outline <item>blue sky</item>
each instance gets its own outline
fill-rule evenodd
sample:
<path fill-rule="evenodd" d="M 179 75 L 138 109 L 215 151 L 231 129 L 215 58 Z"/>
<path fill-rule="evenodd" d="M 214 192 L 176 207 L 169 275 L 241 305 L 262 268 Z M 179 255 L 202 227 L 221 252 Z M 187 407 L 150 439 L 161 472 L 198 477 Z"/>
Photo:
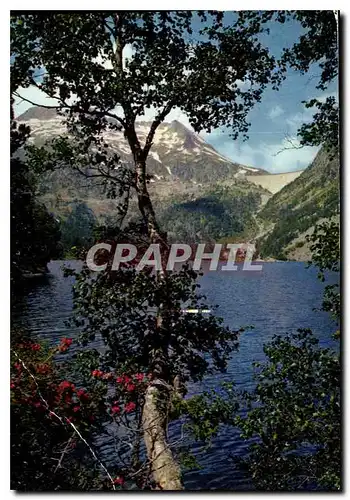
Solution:
<path fill-rule="evenodd" d="M 302 149 L 290 149 L 279 152 L 290 145 L 287 139 L 292 139 L 292 143 L 297 146 L 296 133 L 301 124 L 311 120 L 314 111 L 305 108 L 301 101 L 310 99 L 314 97 L 325 98 L 329 95 L 338 95 L 337 82 L 332 82 L 331 86 L 324 92 L 315 89 L 320 71 L 316 65 L 304 76 L 293 70 L 288 71 L 287 78 L 278 92 L 270 89 L 266 90 L 260 103 L 255 106 L 249 115 L 250 129 L 248 133 L 250 140 L 243 142 L 242 138 L 233 142 L 228 133 L 218 130 L 206 137 L 207 141 L 223 154 L 233 160 L 249 166 L 258 167 L 274 173 L 299 170 L 307 167 L 317 153 L 318 148 L 306 147 Z M 270 35 L 264 35 L 264 39 L 273 55 L 278 56 L 282 48 L 293 44 L 302 33 L 302 29 L 299 23 L 292 21 L 284 24 L 276 23 L 269 23 Z"/>
<path fill-rule="evenodd" d="M 301 101 L 317 97 L 324 100 L 328 95 L 337 95 L 337 85 L 333 83 L 326 92 L 316 91 L 314 81 L 310 81 L 310 76 L 302 76 L 298 74 L 289 72 L 289 76 L 280 91 L 276 92 L 268 89 L 263 96 L 261 103 L 257 104 L 249 115 L 250 128 L 248 134 L 249 138 L 246 142 L 241 139 L 234 141 L 230 138 L 228 132 L 219 129 L 204 138 L 224 155 L 235 161 L 255 167 L 259 167 L 274 173 L 304 169 L 312 160 L 317 152 L 318 148 L 306 147 L 302 149 L 286 150 L 282 151 L 285 147 L 290 147 L 288 140 L 292 140 L 293 145 L 297 145 L 296 133 L 301 124 L 308 122 L 312 119 L 313 111 L 305 108 Z"/>
<path fill-rule="evenodd" d="M 289 139 L 297 146 L 296 133 L 301 124 L 309 121 L 312 117 L 313 111 L 305 109 L 301 101 L 316 97 L 321 99 L 331 95 L 337 95 L 337 82 L 332 82 L 331 86 L 324 92 L 315 89 L 320 71 L 316 65 L 307 75 L 302 75 L 290 69 L 287 74 L 287 78 L 278 92 L 268 88 L 263 95 L 261 103 L 257 104 L 250 113 L 248 118 L 251 125 L 248 133 L 249 138 L 246 142 L 241 139 L 234 141 L 229 137 L 229 132 L 218 129 L 209 134 L 203 133 L 202 137 L 221 153 L 233 161 L 246 165 L 264 169 L 272 173 L 277 173 L 300 170 L 308 166 L 317 153 L 317 148 L 307 147 L 300 149 L 283 149 L 290 146 Z M 273 54 L 278 56 L 284 46 L 291 46 L 302 32 L 299 23 L 292 21 L 284 24 L 276 23 L 269 23 L 270 35 L 264 35 L 266 43 Z M 52 100 L 41 95 L 34 89 L 27 89 L 21 94 L 39 104 L 53 104 Z M 179 110 L 174 110 L 166 120 L 177 119 L 189 127 L 188 118 Z M 16 100 L 15 112 L 17 117 L 32 105 Z M 234 14 L 226 13 L 226 19 L 228 23 L 234 18 Z M 130 57 L 133 52 L 129 52 L 125 57 Z M 151 114 L 145 119 L 153 119 Z"/>

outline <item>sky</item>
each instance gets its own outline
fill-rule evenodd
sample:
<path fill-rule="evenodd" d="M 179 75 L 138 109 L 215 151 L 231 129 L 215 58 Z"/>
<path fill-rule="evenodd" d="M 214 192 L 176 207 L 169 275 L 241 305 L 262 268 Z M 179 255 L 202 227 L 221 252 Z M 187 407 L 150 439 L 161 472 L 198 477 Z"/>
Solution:
<path fill-rule="evenodd" d="M 248 116 L 248 120 L 251 124 L 248 134 L 249 138 L 245 142 L 240 138 L 234 141 L 227 130 L 217 129 L 208 134 L 201 132 L 201 136 L 219 152 L 233 161 L 245 165 L 266 170 L 272 173 L 280 173 L 300 170 L 306 168 L 311 162 L 318 151 L 317 147 L 291 148 L 290 139 L 293 145 L 298 145 L 296 134 L 298 129 L 302 124 L 311 120 L 314 110 L 304 108 L 302 101 L 314 98 L 324 99 L 330 95 L 337 96 L 337 82 L 333 82 L 325 92 L 315 89 L 320 71 L 318 67 L 313 67 L 307 75 L 302 75 L 292 69 L 288 71 L 287 78 L 278 92 L 268 88 L 264 93 L 261 102 L 256 105 Z M 299 23 L 292 21 L 284 24 L 276 23 L 270 23 L 270 33 L 265 39 L 270 51 L 278 57 L 283 46 L 291 46 L 302 32 Z M 46 97 L 33 87 L 20 91 L 21 95 L 38 104 L 54 104 L 53 100 Z M 190 128 L 188 118 L 178 109 L 174 109 L 165 121 L 171 121 L 176 119 Z M 17 117 L 32 105 L 16 98 L 15 113 Z M 141 120 L 154 118 L 154 110 L 149 110 Z M 126 58 L 132 56 L 132 50 L 127 47 L 124 54 Z M 227 13 L 226 17 L 228 24 L 233 18 L 234 14 Z"/>
<path fill-rule="evenodd" d="M 233 142 L 228 133 L 218 129 L 205 139 L 223 154 L 233 160 L 246 165 L 264 169 L 272 173 L 278 173 L 301 170 L 307 167 L 316 155 L 318 148 L 314 147 L 305 147 L 301 149 L 285 149 L 290 147 L 290 138 L 293 145 L 299 145 L 296 136 L 297 130 L 302 124 L 311 120 L 315 111 L 304 107 L 301 101 L 313 98 L 325 99 L 329 95 L 338 96 L 337 82 L 333 82 L 325 92 L 316 89 L 320 70 L 316 65 L 308 74 L 303 75 L 293 70 L 288 71 L 287 78 L 278 92 L 271 89 L 266 90 L 260 103 L 255 106 L 249 115 L 250 129 L 248 133 L 250 139 L 244 142 L 241 138 Z M 276 23 L 269 23 L 270 33 L 266 39 L 267 44 L 271 52 L 277 57 L 283 47 L 292 46 L 303 31 L 298 22 L 291 21 L 284 24 Z"/>

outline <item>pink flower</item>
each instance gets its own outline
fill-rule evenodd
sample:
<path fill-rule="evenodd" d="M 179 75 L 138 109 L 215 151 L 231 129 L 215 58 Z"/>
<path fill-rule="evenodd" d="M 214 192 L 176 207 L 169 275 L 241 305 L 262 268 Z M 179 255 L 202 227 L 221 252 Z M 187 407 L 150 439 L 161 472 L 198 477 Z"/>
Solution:
<path fill-rule="evenodd" d="M 77 412 L 80 411 L 80 406 L 78 405 L 74 407 L 73 408 L 73 412 Z"/>
<path fill-rule="evenodd" d="M 133 411 L 136 407 L 136 404 L 134 402 L 130 402 L 126 404 L 124 408 L 125 412 L 129 413 Z"/>
<path fill-rule="evenodd" d="M 135 375 L 135 377 L 138 382 L 142 382 L 144 379 L 144 374 L 140 373 L 139 373 Z"/>
<path fill-rule="evenodd" d="M 69 394 L 65 394 L 64 396 L 64 400 L 66 404 L 67 403 L 70 404 L 72 400 L 72 398 L 71 394 L 67 393 Z"/>
<path fill-rule="evenodd" d="M 84 389 L 79 389 L 79 391 L 78 389 L 76 393 L 78 397 L 78 398 L 84 401 L 85 399 L 85 401 L 89 399 L 89 395 L 86 393 Z"/>
<path fill-rule="evenodd" d="M 121 486 L 124 485 L 125 481 L 121 476 L 117 476 L 113 481 L 113 483 Z"/>
<path fill-rule="evenodd" d="M 71 345 L 73 341 L 71 338 L 65 338 L 67 337 L 63 338 L 62 338 L 59 347 L 58 345 L 58 349 L 60 352 L 64 352 L 67 351 L 70 346 Z"/>
<path fill-rule="evenodd" d="M 66 381 L 62 381 L 59 385 L 59 389 L 63 390 L 68 389 L 74 389 L 74 384 L 70 383 L 72 382 Z"/>
<path fill-rule="evenodd" d="M 10 387 L 12 389 L 16 388 L 15 387 L 15 386 L 14 382 L 11 382 Z"/>
<path fill-rule="evenodd" d="M 120 407 L 118 405 L 114 405 L 111 409 L 111 413 L 113 414 L 120 413 Z"/>
<path fill-rule="evenodd" d="M 126 387 L 127 391 L 130 392 L 134 391 L 136 387 L 134 384 L 128 384 Z"/>
<path fill-rule="evenodd" d="M 50 372 L 50 366 L 46 363 L 40 363 L 42 364 L 38 364 L 36 368 L 37 373 L 46 374 Z"/>
<path fill-rule="evenodd" d="M 119 384 L 124 382 L 124 378 L 123 376 L 119 376 L 116 378 L 116 382 Z"/>
<path fill-rule="evenodd" d="M 104 375 L 102 371 L 97 369 L 95 371 L 94 369 L 91 373 L 93 377 L 102 377 Z"/>

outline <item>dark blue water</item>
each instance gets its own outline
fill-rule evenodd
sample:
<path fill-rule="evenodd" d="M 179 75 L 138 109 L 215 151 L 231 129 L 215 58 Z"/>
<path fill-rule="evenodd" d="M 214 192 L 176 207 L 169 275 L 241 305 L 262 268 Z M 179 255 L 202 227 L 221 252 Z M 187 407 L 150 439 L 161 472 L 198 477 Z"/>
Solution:
<path fill-rule="evenodd" d="M 311 328 L 320 339 L 322 345 L 328 345 L 335 326 L 326 313 L 313 310 L 321 306 L 324 285 L 317 280 L 317 271 L 313 268 L 306 269 L 305 263 L 289 262 L 264 263 L 262 272 L 206 272 L 200 280 L 202 291 L 207 295 L 209 304 L 219 304 L 217 314 L 224 318 L 225 323 L 233 329 L 253 324 L 255 329 L 247 331 L 241 335 L 239 351 L 233 354 L 227 373 L 206 378 L 203 382 L 190 387 L 190 394 L 197 393 L 204 389 L 216 387 L 222 382 L 234 380 L 239 388 L 248 389 L 252 387 L 252 362 L 264 360 L 263 345 L 275 335 L 294 331 L 298 328 Z M 29 326 L 32 332 L 50 341 L 56 341 L 65 336 L 74 336 L 76 332 L 66 327 L 65 322 L 72 314 L 72 299 L 71 292 L 72 278 L 64 278 L 61 268 L 63 262 L 56 261 L 49 264 L 50 275 L 30 280 L 23 291 L 23 302 L 15 320 Z M 237 429 L 223 427 L 219 435 L 215 438 L 212 448 L 204 453 L 199 453 L 199 447 L 195 445 L 194 449 L 202 469 L 185 473 L 185 485 L 187 489 L 224 489 L 243 490 L 251 488 L 250 482 L 240 469 L 228 460 L 229 455 L 244 456 L 250 444 L 241 440 Z M 171 434 L 179 429 L 175 424 Z M 108 446 L 105 451 L 108 456 Z M 75 267 L 77 263 L 70 263 Z"/>

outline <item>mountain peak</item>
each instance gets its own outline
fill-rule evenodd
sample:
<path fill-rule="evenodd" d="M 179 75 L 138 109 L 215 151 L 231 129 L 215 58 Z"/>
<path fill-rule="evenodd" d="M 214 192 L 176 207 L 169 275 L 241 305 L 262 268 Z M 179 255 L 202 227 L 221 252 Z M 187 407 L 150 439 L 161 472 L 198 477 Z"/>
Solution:
<path fill-rule="evenodd" d="M 176 119 L 170 122 L 162 122 L 155 136 L 148 160 L 150 172 L 157 180 L 172 179 L 178 179 L 194 183 L 211 183 L 217 180 L 234 180 L 253 174 L 259 175 L 268 173 L 256 168 L 249 167 L 236 163 L 225 157 L 196 133 Z M 20 121 L 30 122 L 32 141 L 50 138 L 58 134 L 66 134 L 66 127 L 55 108 L 47 108 L 39 106 L 33 106 L 16 118 Z M 116 131 L 107 138 L 123 161 L 131 161 L 131 151 L 122 131 Z M 140 139 L 141 143 L 145 141 L 151 125 L 150 121 L 136 122 L 136 131 Z"/>
<path fill-rule="evenodd" d="M 171 121 L 169 125 L 169 128 L 175 132 L 186 133 L 191 132 L 186 126 L 177 120 L 176 119 L 172 121 Z"/>
<path fill-rule="evenodd" d="M 56 108 L 47 108 L 40 106 L 33 106 L 27 110 L 19 116 L 16 119 L 20 121 L 27 121 L 32 119 L 43 120 L 48 120 L 53 119 L 57 117 L 57 112 Z"/>
<path fill-rule="evenodd" d="M 184 128 L 188 129 L 188 127 L 186 127 L 183 123 L 176 119 L 175 119 L 171 121 L 171 125 L 175 127 Z"/>

